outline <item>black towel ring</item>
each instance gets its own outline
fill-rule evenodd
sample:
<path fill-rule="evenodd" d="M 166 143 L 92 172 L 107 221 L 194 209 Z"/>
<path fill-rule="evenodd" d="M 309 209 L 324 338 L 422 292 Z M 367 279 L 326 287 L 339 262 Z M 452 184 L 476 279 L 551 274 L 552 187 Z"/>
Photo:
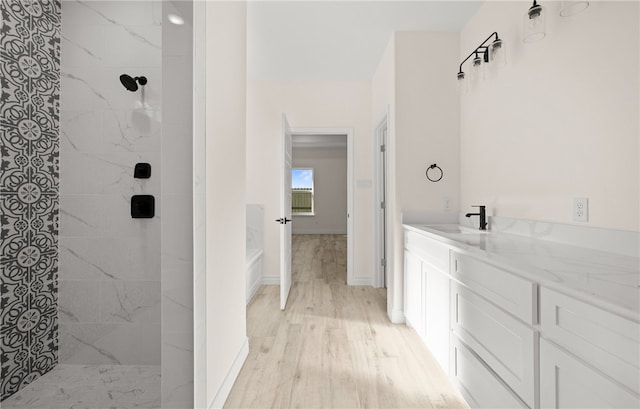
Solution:
<path fill-rule="evenodd" d="M 441 168 L 434 163 L 427 168 L 426 172 L 426 176 L 429 181 L 433 182 L 437 182 L 441 180 L 443 176 L 443 172 Z M 429 172 L 429 171 L 433 169 L 437 169 L 440 173 L 439 177 L 435 178 L 430 177 Z"/>

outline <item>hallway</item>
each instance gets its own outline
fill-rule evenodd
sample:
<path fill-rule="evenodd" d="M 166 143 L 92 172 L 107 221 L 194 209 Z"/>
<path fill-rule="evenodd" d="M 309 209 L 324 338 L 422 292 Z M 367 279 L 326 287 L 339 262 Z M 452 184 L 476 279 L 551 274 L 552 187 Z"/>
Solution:
<path fill-rule="evenodd" d="M 466 403 L 449 383 L 446 376 L 415 333 L 406 326 L 390 324 L 386 314 L 386 290 L 367 287 L 346 287 L 346 235 L 294 235 L 293 240 L 293 283 L 286 311 L 279 311 L 279 286 L 263 286 L 247 309 L 247 329 L 250 345 L 250 352 L 224 407 L 233 408 L 467 408 Z"/>

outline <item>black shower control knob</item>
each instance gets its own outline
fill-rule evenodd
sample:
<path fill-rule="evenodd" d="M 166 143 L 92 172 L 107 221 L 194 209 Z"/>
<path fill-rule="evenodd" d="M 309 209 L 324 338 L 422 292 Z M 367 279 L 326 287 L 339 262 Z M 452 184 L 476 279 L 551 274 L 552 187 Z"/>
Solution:
<path fill-rule="evenodd" d="M 143 179 L 150 178 L 151 174 L 151 165 L 148 163 L 138 163 L 135 165 L 134 172 L 134 178 L 141 178 Z"/>
<path fill-rule="evenodd" d="M 155 197 L 151 195 L 135 195 L 131 197 L 131 218 L 153 218 L 155 214 Z"/>

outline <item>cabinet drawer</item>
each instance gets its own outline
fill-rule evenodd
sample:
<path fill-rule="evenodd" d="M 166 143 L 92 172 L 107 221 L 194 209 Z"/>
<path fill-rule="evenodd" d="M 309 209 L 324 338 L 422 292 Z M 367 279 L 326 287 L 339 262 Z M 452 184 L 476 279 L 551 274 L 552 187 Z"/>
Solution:
<path fill-rule="evenodd" d="M 575 355 L 596 367 L 607 375 L 629 388 L 636 393 L 640 393 L 640 366 L 639 362 L 640 338 L 640 328 L 639 324 L 573 298 L 546 288 L 541 288 L 540 295 L 540 319 L 541 329 L 544 337 L 569 350 Z"/>
<path fill-rule="evenodd" d="M 451 259 L 451 273 L 454 278 L 463 283 L 485 298 L 529 324 L 537 324 L 537 285 L 513 274 L 468 256 L 452 252 Z"/>
<path fill-rule="evenodd" d="M 566 408 L 640 408 L 640 400 L 630 391 L 614 382 L 608 377 L 547 340 L 541 338 L 540 345 L 540 368 L 541 408 L 551 408 L 555 409 Z"/>
<path fill-rule="evenodd" d="M 447 272 L 449 271 L 449 248 L 433 239 L 430 239 L 412 231 L 405 230 L 405 247 L 411 251 L 417 254 L 425 261 L 431 264 L 442 271 Z"/>
<path fill-rule="evenodd" d="M 476 353 L 511 389 L 517 393 L 524 402 L 532 408 L 536 407 L 536 365 L 538 345 L 538 333 L 528 326 L 458 283 L 452 281 L 451 290 L 451 322 L 453 333 Z"/>
<path fill-rule="evenodd" d="M 451 336 L 451 380 L 467 401 L 472 408 L 527 408 L 527 406 L 482 363 L 482 361 L 455 336 Z"/>

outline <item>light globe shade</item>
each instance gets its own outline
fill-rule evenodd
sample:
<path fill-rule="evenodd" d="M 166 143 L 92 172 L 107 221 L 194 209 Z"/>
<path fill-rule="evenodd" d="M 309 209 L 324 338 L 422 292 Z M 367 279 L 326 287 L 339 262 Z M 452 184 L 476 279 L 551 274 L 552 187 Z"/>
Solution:
<path fill-rule="evenodd" d="M 504 42 L 502 39 L 495 39 L 489 47 L 489 61 L 491 65 L 497 67 L 501 67 L 506 65 L 506 50 Z"/>
<path fill-rule="evenodd" d="M 534 5 L 528 9 L 524 15 L 523 32 L 523 42 L 528 43 L 538 41 L 546 37 L 546 12 L 542 6 L 534 3 Z"/>
<path fill-rule="evenodd" d="M 567 17 L 575 15 L 580 13 L 585 10 L 589 7 L 589 1 L 564 0 L 560 1 L 560 16 Z"/>
<path fill-rule="evenodd" d="M 470 81 L 473 86 L 477 85 L 481 81 L 485 79 L 485 73 L 484 69 L 485 69 L 482 57 L 476 54 L 471 63 L 470 74 Z"/>
<path fill-rule="evenodd" d="M 466 94 L 468 91 L 468 82 L 466 74 L 464 72 L 460 71 L 457 75 L 458 93 L 460 95 Z"/>

